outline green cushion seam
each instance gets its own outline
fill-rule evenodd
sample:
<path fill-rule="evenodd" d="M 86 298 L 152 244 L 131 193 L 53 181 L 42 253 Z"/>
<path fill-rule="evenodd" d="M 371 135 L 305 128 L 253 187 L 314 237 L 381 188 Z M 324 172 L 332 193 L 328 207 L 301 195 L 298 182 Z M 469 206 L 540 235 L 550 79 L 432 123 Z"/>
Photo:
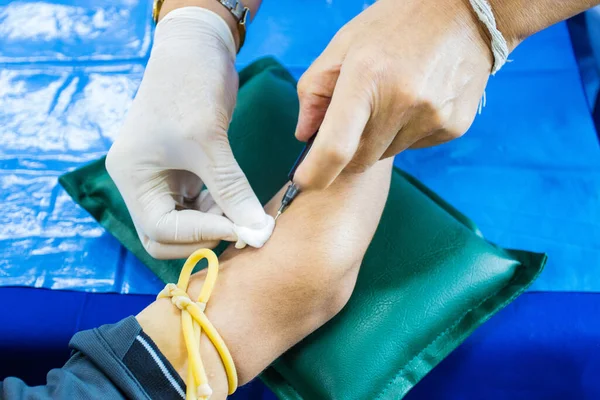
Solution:
<path fill-rule="evenodd" d="M 423 354 L 427 351 L 439 341 L 445 337 L 461 323 L 468 315 L 481 308 L 487 302 L 491 299 L 499 296 L 502 291 L 509 290 L 513 283 L 520 280 L 526 272 L 530 272 L 530 267 L 520 264 L 523 268 L 519 268 L 519 271 L 504 285 L 492 294 L 486 297 L 479 303 L 475 306 L 469 309 L 463 314 L 449 327 L 437 336 L 433 341 L 417 354 L 409 361 L 405 365 L 385 386 L 375 400 L 382 399 L 395 381 L 405 373 L 407 369 L 411 367 L 414 362 L 422 358 Z M 477 324 L 471 324 L 470 329 L 474 326 L 479 326 L 488 320 L 499 310 L 503 308 L 511 302 L 523 292 L 535 279 L 541 271 L 541 267 L 539 267 L 531 279 L 518 289 L 509 297 L 505 301 L 494 307 L 492 311 L 485 314 L 482 319 L 478 319 Z M 470 330 L 460 335 L 463 337 L 468 336 L 470 333 Z M 425 375 L 417 377 L 420 379 Z M 415 385 L 413 383 L 409 389 Z"/>
<path fill-rule="evenodd" d="M 115 235 L 112 231 L 111 233 L 110 225 L 117 225 L 118 228 L 125 229 L 129 232 L 129 229 L 120 219 L 116 218 L 110 210 L 106 210 L 105 209 L 104 214 L 107 218 L 106 219 L 106 223 L 101 223 L 102 226 L 106 229 L 113 235 Z M 123 245 L 121 241 L 119 240 L 121 245 L 125 247 L 128 247 L 124 245 Z M 120 239 L 120 238 L 117 237 L 117 239 Z M 139 242 L 139 236 L 137 239 L 138 239 Z M 117 235 L 120 236 L 122 235 Z"/>

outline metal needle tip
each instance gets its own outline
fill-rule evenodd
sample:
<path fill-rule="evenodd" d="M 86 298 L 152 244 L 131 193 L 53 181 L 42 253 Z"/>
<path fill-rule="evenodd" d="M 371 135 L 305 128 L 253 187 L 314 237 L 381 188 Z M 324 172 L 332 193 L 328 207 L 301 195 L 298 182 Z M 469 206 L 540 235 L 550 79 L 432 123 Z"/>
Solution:
<path fill-rule="evenodd" d="M 274 220 L 276 222 L 279 217 L 282 213 L 281 211 L 278 211 Z"/>

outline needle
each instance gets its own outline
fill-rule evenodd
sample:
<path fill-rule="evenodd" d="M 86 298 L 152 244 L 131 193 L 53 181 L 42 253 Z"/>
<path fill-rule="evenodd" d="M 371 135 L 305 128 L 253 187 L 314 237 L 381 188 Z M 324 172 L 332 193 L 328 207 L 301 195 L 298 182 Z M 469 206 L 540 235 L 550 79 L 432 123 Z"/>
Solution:
<path fill-rule="evenodd" d="M 278 218 L 285 210 L 299 193 L 300 191 L 299 187 L 293 183 L 291 183 L 286 190 L 284 195 L 282 199 L 280 207 L 275 218 L 275 222 Z"/>
<path fill-rule="evenodd" d="M 300 188 L 293 182 L 293 178 L 296 170 L 300 164 L 304 159 L 309 152 L 316 136 L 316 134 L 309 139 L 302 152 L 296 161 L 288 175 L 289 180 L 291 182 L 286 191 L 282 199 L 280 207 L 275 218 L 275 222 L 279 217 L 285 210 L 300 192 Z"/>

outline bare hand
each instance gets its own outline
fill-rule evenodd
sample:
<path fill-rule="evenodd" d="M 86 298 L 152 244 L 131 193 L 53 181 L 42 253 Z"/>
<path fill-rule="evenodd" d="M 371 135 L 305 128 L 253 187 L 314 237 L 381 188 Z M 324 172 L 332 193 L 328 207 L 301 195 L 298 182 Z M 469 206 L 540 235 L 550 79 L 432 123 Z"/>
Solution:
<path fill-rule="evenodd" d="M 432 146 L 460 137 L 471 125 L 490 73 L 492 61 L 488 38 L 467 0 L 434 1 L 430 0 L 380 0 L 352 20 L 338 32 L 324 51 L 301 78 L 298 87 L 301 109 L 296 134 L 297 138 L 304 141 L 320 130 L 311 151 L 296 173 L 295 180 L 304 188 L 324 188 L 330 185 L 343 170 L 362 171 L 374 164 L 377 160 L 393 156 L 408 148 Z"/>

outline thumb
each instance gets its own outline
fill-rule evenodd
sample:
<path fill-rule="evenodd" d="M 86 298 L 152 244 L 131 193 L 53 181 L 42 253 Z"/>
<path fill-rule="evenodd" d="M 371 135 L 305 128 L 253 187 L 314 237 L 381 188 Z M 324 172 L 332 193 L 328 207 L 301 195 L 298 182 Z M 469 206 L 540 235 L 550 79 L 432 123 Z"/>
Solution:
<path fill-rule="evenodd" d="M 206 162 L 199 166 L 200 170 L 194 172 L 201 177 L 214 200 L 227 216 L 235 225 L 235 231 L 238 237 L 238 246 L 242 247 L 247 243 L 255 247 L 261 247 L 269 238 L 274 227 L 273 218 L 267 215 L 235 158 L 233 154 L 226 135 L 214 140 L 206 150 L 207 152 Z"/>
<path fill-rule="evenodd" d="M 310 151 L 295 173 L 294 180 L 300 187 L 308 189 L 322 189 L 329 186 L 352 160 L 359 146 L 362 135 L 371 114 L 371 96 L 369 90 L 372 85 L 366 84 L 363 79 L 359 79 L 362 74 L 356 63 L 346 62 L 336 83 L 335 89 L 318 134 Z"/>
<path fill-rule="evenodd" d="M 342 40 L 336 36 L 324 51 L 310 66 L 301 77 L 298 83 L 297 88 L 300 106 L 298 121 L 295 134 L 296 138 L 301 141 L 306 141 L 312 137 L 319 128 L 323 120 L 330 103 L 340 72 L 341 65 L 343 61 L 345 53 L 345 47 L 341 45 Z"/>
<path fill-rule="evenodd" d="M 137 232 L 144 247 L 151 256 L 162 259 L 186 257 L 199 247 L 214 247 L 221 240 L 236 240 L 235 228 L 231 221 L 219 215 L 192 210 L 178 210 L 167 177 L 155 174 L 153 171 L 138 169 L 138 173 L 134 174 L 127 173 L 132 168 L 125 168 L 112 152 L 107 158 L 106 164 L 107 170 L 118 188 L 129 211 Z"/>

